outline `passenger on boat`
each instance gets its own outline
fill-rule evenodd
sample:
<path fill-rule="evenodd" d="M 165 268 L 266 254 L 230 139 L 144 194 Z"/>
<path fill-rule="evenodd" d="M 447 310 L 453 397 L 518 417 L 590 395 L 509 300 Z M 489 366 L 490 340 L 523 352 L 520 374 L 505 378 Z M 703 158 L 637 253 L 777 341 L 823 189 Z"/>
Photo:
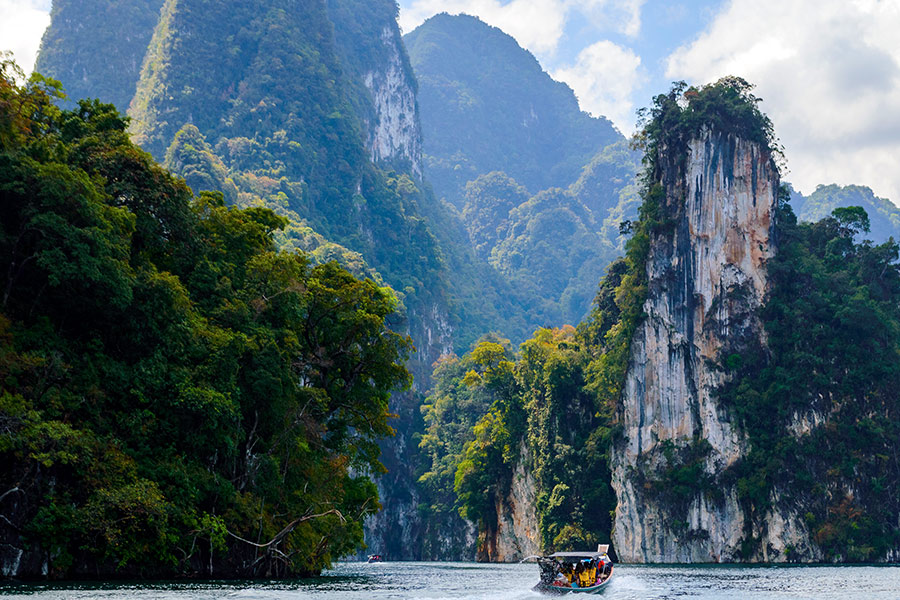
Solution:
<path fill-rule="evenodd" d="M 597 563 L 592 559 L 589 564 L 588 575 L 587 580 L 588 578 L 588 586 L 594 586 L 597 579 L 598 568 L 597 570 Z"/>
<path fill-rule="evenodd" d="M 585 587 L 585 571 L 583 563 L 579 562 L 575 568 L 575 575 L 573 583 L 573 587 Z"/>
<path fill-rule="evenodd" d="M 607 562 L 600 558 L 597 573 L 597 583 L 601 583 L 609 577 L 610 573 L 611 563 Z"/>

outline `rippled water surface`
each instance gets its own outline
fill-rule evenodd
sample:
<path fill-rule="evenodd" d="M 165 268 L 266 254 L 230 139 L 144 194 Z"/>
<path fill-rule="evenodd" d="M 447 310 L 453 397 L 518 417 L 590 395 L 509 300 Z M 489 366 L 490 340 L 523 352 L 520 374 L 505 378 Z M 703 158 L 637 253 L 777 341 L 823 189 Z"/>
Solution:
<path fill-rule="evenodd" d="M 537 568 L 534 564 L 492 565 L 464 563 L 386 563 L 375 564 L 343 563 L 317 580 L 271 582 L 138 583 L 45 585 L 6 585 L 0 588 L 2 598 L 27 598 L 31 600 L 83 599 L 126 600 L 203 600 L 324 599 L 345 600 L 416 599 L 439 600 L 448 599 L 515 600 L 545 597 L 530 590 L 537 580 Z M 669 599 L 828 600 L 833 599 L 900 600 L 900 567 L 674 567 L 632 566 L 618 565 L 609 588 L 602 597 L 620 600 Z"/>

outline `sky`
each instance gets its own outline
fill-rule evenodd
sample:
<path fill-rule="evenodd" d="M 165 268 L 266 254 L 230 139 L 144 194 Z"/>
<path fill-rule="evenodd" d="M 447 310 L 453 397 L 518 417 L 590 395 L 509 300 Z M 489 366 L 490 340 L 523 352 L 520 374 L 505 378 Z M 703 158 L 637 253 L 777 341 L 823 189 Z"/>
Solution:
<path fill-rule="evenodd" d="M 785 179 L 807 195 L 819 184 L 867 184 L 878 195 L 900 203 L 900 34 L 900 0 L 400 0 L 400 25 L 407 33 L 437 12 L 469 13 L 507 32 L 534 54 L 551 76 L 571 85 L 585 111 L 608 117 L 626 136 L 634 132 L 636 109 L 650 104 L 654 95 L 667 91 L 672 81 L 684 80 L 692 84 L 710 83 L 725 75 L 739 75 L 757 86 L 755 94 L 764 99 L 760 107 L 771 117 L 788 159 Z M 30 72 L 49 17 L 50 0 L 0 0 L 0 49 L 12 50 L 21 67 Z"/>

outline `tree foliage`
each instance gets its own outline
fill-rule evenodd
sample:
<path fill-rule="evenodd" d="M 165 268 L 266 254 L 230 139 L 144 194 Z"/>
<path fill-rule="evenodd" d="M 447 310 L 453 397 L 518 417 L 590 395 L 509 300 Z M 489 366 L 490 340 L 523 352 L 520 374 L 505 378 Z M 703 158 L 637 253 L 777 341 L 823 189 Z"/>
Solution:
<path fill-rule="evenodd" d="M 515 358 L 508 348 L 490 339 L 483 340 L 461 359 L 446 359 L 435 370 L 435 388 L 426 402 L 426 432 L 421 445 L 431 463 L 422 478 L 433 504 L 429 508 L 430 518 L 441 519 L 454 510 L 477 524 L 480 537 L 479 558 L 490 559 L 491 540 L 497 535 L 500 513 L 507 502 L 515 472 L 523 471 L 533 477 L 536 494 L 535 514 L 539 524 L 540 544 L 543 549 L 569 549 L 610 537 L 611 523 L 609 515 L 616 502 L 609 484 L 608 453 L 611 423 L 609 411 L 598 411 L 595 399 L 586 382 L 589 358 L 584 327 L 578 331 L 570 326 L 559 329 L 539 329 L 531 339 L 522 344 Z"/>
<path fill-rule="evenodd" d="M 771 154 L 781 156 L 781 150 L 770 119 L 759 108 L 760 98 L 752 93 L 753 85 L 739 77 L 727 76 L 713 83 L 698 87 L 689 86 L 684 82 L 676 82 L 668 93 L 654 97 L 653 106 L 639 110 L 639 131 L 636 140 L 645 153 L 645 163 L 649 165 L 647 177 L 658 177 L 661 165 L 657 163 L 662 151 L 666 156 L 682 161 L 686 155 L 687 144 L 706 129 L 757 143 Z"/>
<path fill-rule="evenodd" d="M 777 215 L 779 250 L 768 266 L 772 287 L 761 314 L 766 330 L 767 344 L 746 355 L 723 357 L 723 367 L 734 379 L 721 390 L 721 401 L 731 408 L 748 434 L 752 445 L 750 455 L 733 472 L 742 499 L 750 514 L 758 516 L 777 502 L 787 502 L 799 507 L 813 536 L 829 559 L 869 561 L 881 558 L 900 543 L 896 518 L 900 508 L 894 491 L 900 483 L 900 465 L 897 461 L 900 420 L 896 392 L 900 370 L 900 249 L 892 238 L 880 245 L 854 240 L 868 231 L 868 217 L 861 207 L 836 208 L 832 215 L 816 223 L 798 223 L 786 198 L 782 193 Z M 811 423 L 796 433 L 796 421 Z"/>
<path fill-rule="evenodd" d="M 798 219 L 802 221 L 815 222 L 830 216 L 835 209 L 855 206 L 865 209 L 870 220 L 871 231 L 866 238 L 871 238 L 876 243 L 883 243 L 889 238 L 900 239 L 900 209 L 888 199 L 877 197 L 869 187 L 855 185 L 841 186 L 833 185 L 818 185 L 814 192 L 807 197 L 803 197 L 795 193 L 791 200 L 791 205 Z"/>
<path fill-rule="evenodd" d="M 0 328 L 0 452 L 8 467 L 0 476 L 3 533 L 31 555 L 49 556 L 49 576 L 206 574 L 260 576 L 314 573 L 362 544 L 362 518 L 378 508 L 377 491 L 367 475 L 381 471 L 377 441 L 392 433 L 387 406 L 391 391 L 411 383 L 404 365 L 411 347 L 408 337 L 391 331 L 384 322 L 396 308 L 395 298 L 370 280 L 359 280 L 334 263 L 311 266 L 304 254 L 277 253 L 272 236 L 286 221 L 268 209 L 226 207 L 221 193 L 204 193 L 194 200 L 188 187 L 165 172 L 127 139 L 125 119 L 110 104 L 82 101 L 72 110 L 58 110 L 50 103 L 57 87 L 37 77 L 20 86 L 10 63 L 5 61 L 0 79 L 0 272 L 4 273 Z"/>

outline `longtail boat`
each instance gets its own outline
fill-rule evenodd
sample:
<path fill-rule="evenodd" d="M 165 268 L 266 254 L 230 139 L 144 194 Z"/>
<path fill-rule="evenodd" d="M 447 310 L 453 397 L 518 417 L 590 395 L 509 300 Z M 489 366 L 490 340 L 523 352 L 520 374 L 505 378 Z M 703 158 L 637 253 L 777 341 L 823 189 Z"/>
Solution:
<path fill-rule="evenodd" d="M 588 594 L 603 594 L 609 586 L 613 571 L 613 565 L 607 553 L 609 546 L 600 544 L 596 552 L 559 552 L 544 556 L 532 556 L 523 560 L 535 559 L 540 567 L 540 581 L 532 590 L 549 595 Z"/>

